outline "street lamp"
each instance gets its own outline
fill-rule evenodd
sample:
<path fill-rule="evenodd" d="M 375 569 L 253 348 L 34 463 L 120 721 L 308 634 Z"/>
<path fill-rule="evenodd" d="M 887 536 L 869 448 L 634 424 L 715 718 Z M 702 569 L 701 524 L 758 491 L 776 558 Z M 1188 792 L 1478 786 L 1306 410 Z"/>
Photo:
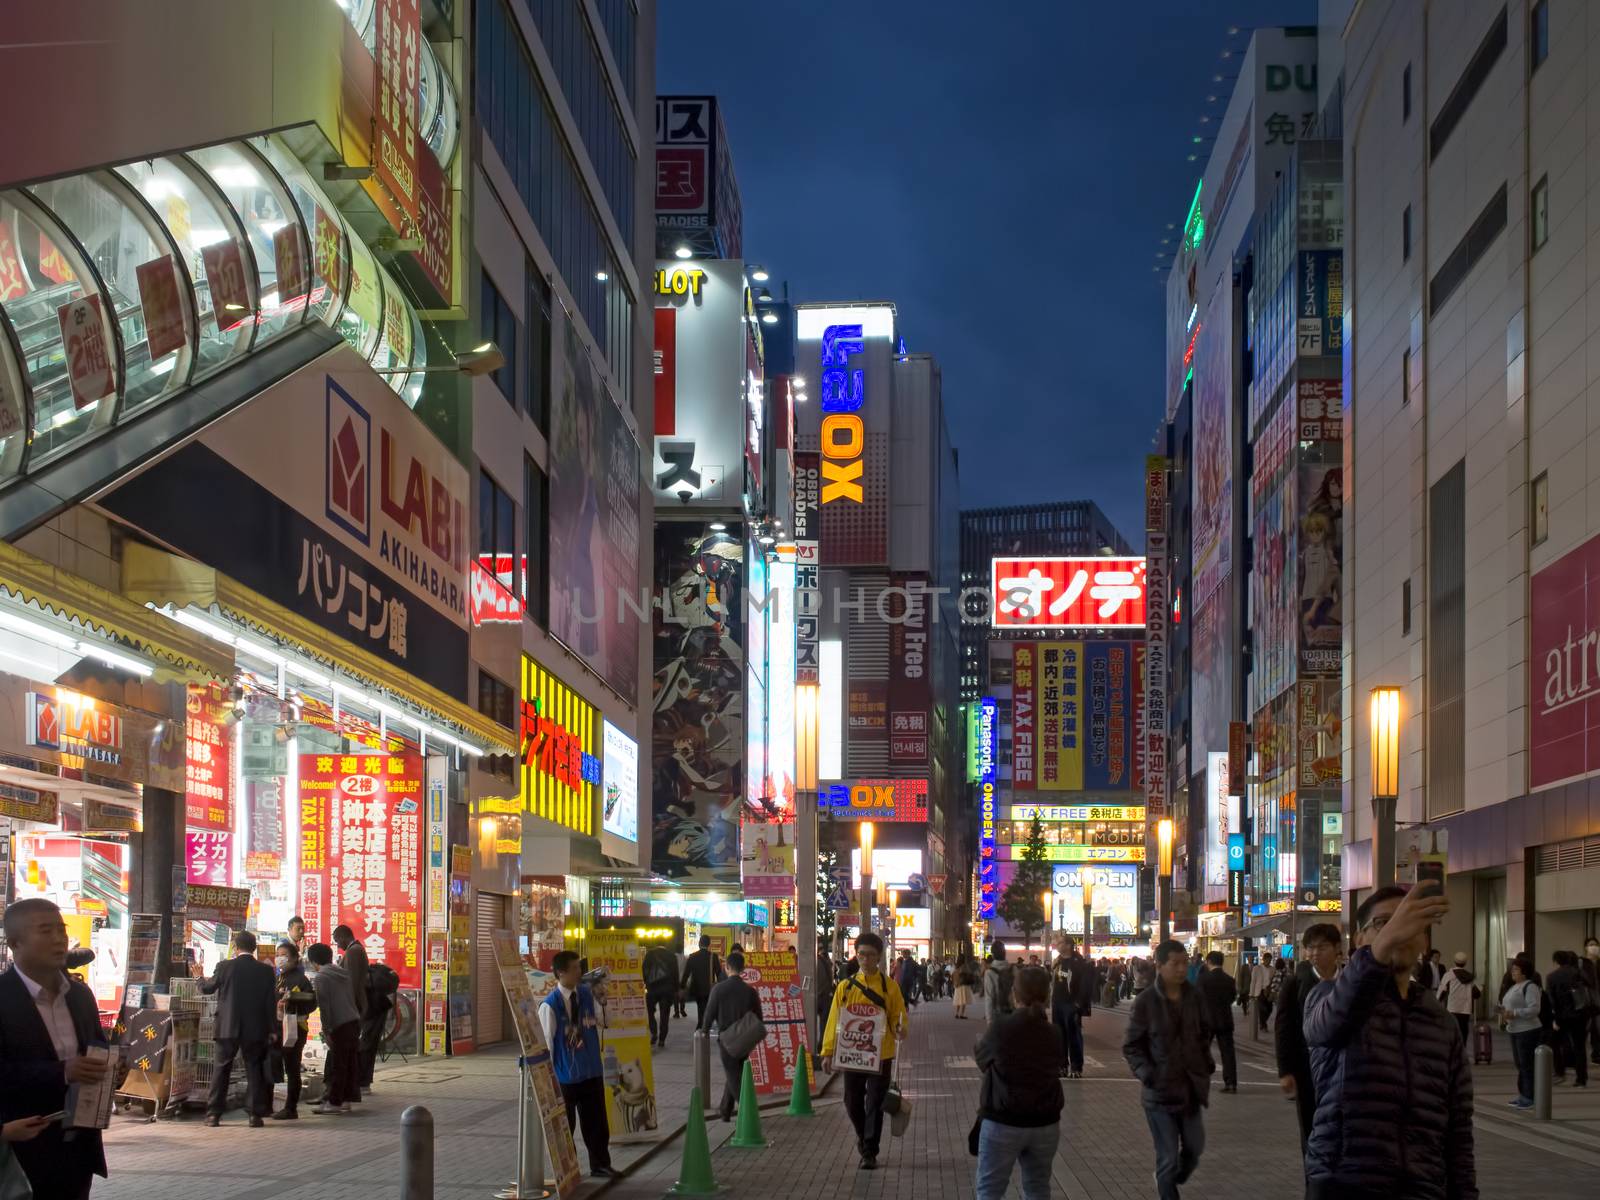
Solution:
<path fill-rule="evenodd" d="M 1171 898 L 1173 822 L 1170 818 L 1163 818 L 1157 822 L 1158 870 L 1156 885 L 1159 924 L 1159 941 L 1165 942 L 1170 936 L 1169 906 Z"/>
<path fill-rule="evenodd" d="M 1041 892 L 1041 907 L 1044 917 L 1045 935 L 1043 939 L 1043 958 L 1048 960 L 1051 940 L 1050 936 L 1054 930 L 1055 909 L 1054 904 L 1054 889 L 1046 889 Z"/>
<path fill-rule="evenodd" d="M 872 929 L 870 917 L 873 899 L 872 864 L 872 857 L 874 838 L 873 824 L 868 821 L 861 821 L 859 831 L 862 888 L 861 899 L 860 928 L 864 933 Z"/>
<path fill-rule="evenodd" d="M 1084 918 L 1084 934 L 1085 956 L 1092 957 L 1091 949 L 1092 945 L 1092 918 L 1094 883 L 1092 876 L 1086 867 L 1081 871 Z"/>
<path fill-rule="evenodd" d="M 1395 818 L 1399 779 L 1399 724 L 1400 690 L 1392 685 L 1372 688 L 1370 702 L 1371 790 L 1373 822 L 1373 887 L 1381 887 L 1395 883 Z"/>

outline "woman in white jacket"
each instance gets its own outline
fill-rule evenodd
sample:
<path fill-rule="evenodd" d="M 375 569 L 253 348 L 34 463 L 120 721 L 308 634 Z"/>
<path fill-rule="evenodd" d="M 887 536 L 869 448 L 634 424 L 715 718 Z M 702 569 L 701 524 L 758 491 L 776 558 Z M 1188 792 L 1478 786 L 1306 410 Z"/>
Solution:
<path fill-rule="evenodd" d="M 1481 991 L 1476 984 L 1474 975 L 1467 967 L 1468 957 L 1465 952 L 1457 952 L 1454 957 L 1454 968 L 1445 975 L 1438 991 L 1438 997 L 1459 1024 L 1464 1044 L 1470 1042 L 1472 1017 L 1475 1002 Z"/>
<path fill-rule="evenodd" d="M 1512 960 L 1510 970 L 1511 984 L 1502 997 L 1500 1007 L 1503 1024 L 1510 1036 L 1518 1075 L 1518 1097 L 1509 1103 L 1511 1107 L 1525 1109 L 1533 1106 L 1533 1057 L 1541 1036 L 1540 1012 L 1543 994 L 1530 958 L 1520 956 Z"/>

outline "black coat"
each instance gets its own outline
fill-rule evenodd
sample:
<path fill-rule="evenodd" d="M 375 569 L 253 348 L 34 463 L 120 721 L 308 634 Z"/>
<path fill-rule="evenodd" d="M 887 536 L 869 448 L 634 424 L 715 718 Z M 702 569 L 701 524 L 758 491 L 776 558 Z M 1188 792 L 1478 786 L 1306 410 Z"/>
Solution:
<path fill-rule="evenodd" d="M 1361 948 L 1336 980 L 1319 983 L 1306 1004 L 1304 1032 L 1310 1050 L 1318 1104 L 1305 1156 L 1306 1178 L 1345 1187 L 1371 1189 L 1402 1200 L 1476 1200 L 1471 1073 L 1458 1025 L 1432 993 L 1413 979 L 1402 999 L 1389 968 L 1375 960 L 1369 948 Z"/>
<path fill-rule="evenodd" d="M 265 1043 L 271 1039 L 276 1023 L 277 982 L 273 968 L 259 961 L 252 955 L 239 955 L 218 964 L 215 975 L 198 983 L 200 992 L 218 995 L 215 1031 L 216 1040 L 236 1040 L 243 1043 Z"/>
<path fill-rule="evenodd" d="M 1310 1051 L 1306 1041 L 1304 1026 L 1306 1002 L 1320 981 L 1310 963 L 1301 963 L 1282 986 L 1273 1012 L 1275 1053 L 1279 1077 L 1291 1075 L 1304 1084 L 1312 1080 Z"/>
<path fill-rule="evenodd" d="M 1145 1107 L 1179 1113 L 1195 1111 L 1209 1102 L 1209 1078 L 1216 1068 L 1209 1051 L 1211 1032 L 1205 1020 L 1201 996 L 1194 986 L 1184 982 L 1178 1003 L 1168 1000 L 1160 982 L 1135 998 L 1125 1035 L 1122 1052 L 1136 1078 L 1143 1084 L 1141 1097 Z"/>
<path fill-rule="evenodd" d="M 1057 1123 L 1065 1100 L 1059 1078 L 1065 1064 L 1061 1036 L 1040 1008 L 1023 1008 L 992 1021 L 974 1051 L 977 1064 L 984 1073 L 980 1093 L 980 1114 L 986 1119 L 1013 1127 L 1040 1127 Z"/>
<path fill-rule="evenodd" d="M 744 1016 L 753 1012 L 759 1019 L 762 1015 L 758 992 L 740 976 L 728 976 L 717 984 L 710 993 L 701 1011 L 699 1028 L 708 1032 L 714 1027 L 721 1031 L 727 1029 Z"/>
<path fill-rule="evenodd" d="M 1214 1032 L 1234 1030 L 1234 1023 L 1231 1008 L 1237 998 L 1237 984 L 1222 967 L 1214 968 L 1207 966 L 1201 970 L 1194 983 L 1202 998 L 1204 1012 L 1209 1028 Z"/>
<path fill-rule="evenodd" d="M 722 971 L 720 958 L 710 950 L 700 949 L 688 955 L 681 983 L 682 989 L 698 1002 L 708 996 L 712 988 L 721 977 Z"/>
<path fill-rule="evenodd" d="M 1579 967 L 1558 967 L 1550 972 L 1544 988 L 1550 999 L 1554 1018 L 1559 1021 L 1574 1023 L 1587 1018 L 1592 1013 L 1590 1008 L 1580 1008 L 1574 993 L 1579 984 L 1587 985 Z"/>
<path fill-rule="evenodd" d="M 14 968 L 0 975 L 0 1122 L 63 1110 L 67 1093 L 64 1066 L 27 987 Z M 107 1175 L 101 1133 L 97 1130 L 73 1130 L 68 1141 L 62 1122 L 56 1122 L 31 1141 L 14 1143 L 11 1147 L 38 1195 L 73 1194 L 91 1174 Z M 82 981 L 72 980 L 65 998 L 77 1033 L 80 1053 L 89 1045 L 107 1045 L 93 994 Z"/>
<path fill-rule="evenodd" d="M 1071 955 L 1057 959 L 1053 970 L 1052 1007 L 1064 1009 L 1074 1008 L 1081 1014 L 1087 1014 L 1092 1008 L 1095 992 L 1094 972 L 1090 963 L 1075 949 Z"/>
<path fill-rule="evenodd" d="M 350 979 L 356 1007 L 359 1014 L 363 1017 L 368 1016 L 369 1002 L 368 989 L 369 959 L 366 949 L 359 940 L 352 940 L 343 951 L 339 960 Z"/>

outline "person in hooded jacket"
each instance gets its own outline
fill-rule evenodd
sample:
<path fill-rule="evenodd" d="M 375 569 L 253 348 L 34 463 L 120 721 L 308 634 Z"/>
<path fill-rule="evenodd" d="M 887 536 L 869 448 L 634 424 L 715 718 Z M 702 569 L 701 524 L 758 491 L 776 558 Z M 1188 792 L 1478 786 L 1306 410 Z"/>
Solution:
<path fill-rule="evenodd" d="M 1356 916 L 1358 947 L 1340 976 L 1317 986 L 1306 1005 L 1304 1029 L 1316 1084 L 1317 1110 L 1305 1157 L 1308 1200 L 1477 1200 L 1471 1073 L 1459 1028 L 1435 996 L 1411 977 L 1432 925 L 1447 914 L 1450 906 L 1437 882 L 1427 881 L 1407 891 L 1393 886 L 1379 887 L 1362 902 Z"/>
<path fill-rule="evenodd" d="M 1201 994 L 1186 978 L 1187 952 L 1181 943 L 1168 939 L 1155 948 L 1158 982 L 1135 1000 L 1124 1036 L 1123 1055 L 1141 1086 L 1141 1099 L 1155 1145 L 1158 1200 L 1179 1200 L 1179 1188 L 1197 1167 L 1206 1143 L 1202 1109 L 1208 1104 L 1210 1077 L 1216 1069 L 1208 1048 L 1211 1038 Z"/>
<path fill-rule="evenodd" d="M 1463 1041 L 1469 1041 L 1471 1036 L 1471 1022 L 1475 1002 L 1481 993 L 1473 973 L 1467 966 L 1469 956 L 1464 952 L 1457 952 L 1454 956 L 1454 966 L 1445 976 L 1437 991 L 1440 1000 L 1459 1025 Z"/>

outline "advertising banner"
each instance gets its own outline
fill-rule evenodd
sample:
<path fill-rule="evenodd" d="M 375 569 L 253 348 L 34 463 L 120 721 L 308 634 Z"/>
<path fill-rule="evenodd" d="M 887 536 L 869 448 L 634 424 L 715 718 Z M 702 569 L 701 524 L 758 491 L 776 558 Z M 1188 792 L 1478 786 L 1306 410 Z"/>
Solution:
<path fill-rule="evenodd" d="M 594 833 L 595 812 L 602 781 L 601 719 L 595 708 L 535 660 L 524 653 L 521 672 L 519 796 L 525 811 L 583 834 Z"/>
<path fill-rule="evenodd" d="M 178 279 L 171 255 L 164 255 L 136 267 L 136 276 L 141 308 L 145 322 L 147 347 L 152 361 L 183 347 L 187 340 L 185 312 L 180 299 Z"/>
<path fill-rule="evenodd" d="M 187 691 L 187 731 L 185 765 L 186 824 L 189 828 L 205 830 L 228 830 L 232 828 L 232 739 L 229 733 L 231 710 L 222 687 L 190 684 Z"/>
<path fill-rule="evenodd" d="M 416 147 L 418 166 L 418 206 L 417 229 L 421 247 L 412 257 L 426 279 L 437 289 L 440 300 L 449 303 L 453 298 L 453 281 L 454 195 L 449 176 L 440 165 L 431 147 L 420 139 Z"/>
<path fill-rule="evenodd" d="M 310 940 L 327 942 L 338 924 L 349 925 L 375 962 L 386 962 L 399 975 L 401 988 L 423 988 L 421 931 L 424 839 L 422 834 L 424 765 L 421 756 L 304 754 L 298 760 L 300 823 L 300 912 Z"/>
<path fill-rule="evenodd" d="M 1144 823 L 1148 810 L 1144 805 L 1054 804 L 1019 803 L 1005 806 L 1005 819 L 1027 823 L 1036 818 L 1045 823 L 1096 822 L 1117 822 Z"/>
<path fill-rule="evenodd" d="M 821 784 L 818 796 L 819 810 L 838 820 L 867 820 L 875 822 L 926 823 L 928 819 L 928 781 L 924 779 L 898 779 L 894 780 L 861 780 Z"/>
<path fill-rule="evenodd" d="M 1533 574 L 1531 586 L 1529 676 L 1529 787 L 1541 788 L 1600 772 L 1600 663 L 1595 662 L 1594 648 L 1600 636 L 1600 539 L 1597 535 Z"/>
<path fill-rule="evenodd" d="M 245 929 L 251 897 L 250 889 L 205 884 L 201 885 L 190 884 L 187 888 L 187 898 L 184 916 L 189 922 L 210 922 L 223 925 L 233 930 Z"/>
<path fill-rule="evenodd" d="M 1039 713 L 1038 721 L 1036 785 L 1039 790 L 1080 790 L 1084 787 L 1085 691 L 1083 642 L 1045 642 L 1038 645 L 1039 666 L 1037 680 Z"/>
<path fill-rule="evenodd" d="M 1339 441 L 1342 435 L 1342 379 L 1336 378 L 1300 379 L 1296 383 L 1298 441 Z"/>
<path fill-rule="evenodd" d="M 1135 682 L 1133 644 L 1125 641 L 1083 643 L 1083 660 L 1086 673 L 1087 744 L 1083 757 L 1083 787 L 1093 790 L 1113 790 L 1130 788 L 1133 784 L 1133 772 L 1131 760 Z"/>
<path fill-rule="evenodd" d="M 1037 646 L 1018 643 L 1013 648 L 1013 790 L 1036 790 L 1038 753 L 1037 738 Z"/>
<path fill-rule="evenodd" d="M 1253 646 L 1255 651 L 1253 677 L 1256 702 L 1262 705 L 1279 695 L 1295 678 L 1298 653 L 1299 604 L 1297 573 L 1289 570 L 1297 540 L 1294 519 L 1294 483 L 1282 481 L 1257 501 L 1253 517 L 1255 557 L 1250 579 Z"/>
<path fill-rule="evenodd" d="M 224 831 L 186 831 L 185 846 L 186 880 L 189 884 L 222 887 L 231 887 L 234 883 L 232 848 L 232 833 Z"/>
<path fill-rule="evenodd" d="M 1144 747 L 1146 722 L 1144 681 L 1147 674 L 1147 648 L 1143 641 L 1132 642 L 1133 662 L 1130 687 L 1132 691 L 1132 718 L 1131 723 L 1133 746 L 1130 756 L 1131 788 L 1141 793 L 1145 787 L 1144 773 L 1145 769 Z"/>
<path fill-rule="evenodd" d="M 742 204 L 727 147 L 726 132 L 715 96 L 657 96 L 655 117 L 656 195 L 655 199 L 656 227 L 662 236 L 689 231 L 711 231 L 710 241 L 729 259 L 742 257 Z"/>
<path fill-rule="evenodd" d="M 285 831 L 283 785 L 280 779 L 246 779 L 244 786 L 248 816 L 246 833 L 244 878 L 248 880 L 275 880 L 281 877 L 285 848 Z"/>
<path fill-rule="evenodd" d="M 473 902 L 471 849 L 465 846 L 453 845 L 449 848 L 447 984 L 449 1049 L 452 1054 L 466 1054 L 474 1050 L 474 998 L 472 972 L 472 926 Z M 499 960 L 500 950 L 497 944 L 496 951 Z"/>
<path fill-rule="evenodd" d="M 555 636 L 592 666 L 614 691 L 631 699 L 638 684 L 637 625 L 621 603 L 621 595 L 636 599 L 639 582 L 639 450 L 632 429 L 598 375 L 571 322 L 562 321 L 561 356 L 551 414 L 549 491 L 550 567 L 550 629 Z"/>
<path fill-rule="evenodd" d="M 976 873 L 978 886 L 977 911 L 980 920 L 994 920 L 1000 892 L 996 840 L 997 797 L 998 713 L 996 699 L 986 696 L 977 703 L 978 751 L 977 778 L 979 785 L 980 827 L 979 860 Z"/>
<path fill-rule="evenodd" d="M 518 948 L 515 934 L 506 930 L 496 930 L 491 933 L 496 966 L 508 1006 L 512 1013 L 538 1108 L 547 1153 L 556 1182 L 559 1200 L 567 1200 L 582 1186 L 579 1165 L 564 1102 L 556 1079 L 550 1051 L 537 1015 L 538 1000 L 533 994 Z"/>
<path fill-rule="evenodd" d="M 375 117 L 374 174 L 412 223 L 418 214 L 417 146 L 419 129 L 417 109 L 421 31 L 419 0 L 377 0 L 374 44 L 377 101 Z"/>
<path fill-rule="evenodd" d="M 1096 932 L 1105 932 L 1117 937 L 1134 937 L 1139 931 L 1138 892 L 1139 866 L 1058 866 L 1052 870 L 1052 885 L 1066 933 L 1078 936 L 1083 935 L 1083 883 L 1086 876 L 1092 881 L 1093 918 Z"/>
<path fill-rule="evenodd" d="M 1233 661 L 1228 648 L 1228 620 L 1232 597 L 1232 581 L 1225 579 L 1210 599 L 1193 610 L 1191 627 L 1192 699 L 1192 744 L 1196 753 L 1192 761 L 1200 763 L 1199 752 L 1225 751 L 1228 725 L 1233 705 Z"/>
<path fill-rule="evenodd" d="M 741 823 L 741 874 L 743 895 L 752 898 L 773 898 L 792 897 L 796 894 L 794 825 L 753 821 L 748 819 Z"/>
<path fill-rule="evenodd" d="M 587 929 L 584 944 L 590 971 L 604 971 L 604 979 L 596 988 L 603 1033 L 603 1060 L 608 1124 L 613 1142 L 652 1140 L 658 1128 L 650 1029 L 642 971 L 643 949 L 630 930 Z"/>
<path fill-rule="evenodd" d="M 996 558 L 991 561 L 991 624 L 997 628 L 1144 628 L 1146 624 L 1146 559 L 1140 558 L 1069 557 L 1065 558 Z"/>
<path fill-rule="evenodd" d="M 691 262 L 660 260 L 655 276 L 655 416 L 651 484 L 659 505 L 683 508 L 737 506 L 744 484 L 744 390 L 748 388 L 744 264 L 738 261 L 710 259 Z"/>
<path fill-rule="evenodd" d="M 1298 355 L 1304 357 L 1341 357 L 1343 348 L 1342 336 L 1343 300 L 1342 251 L 1337 249 L 1302 250 L 1298 254 L 1296 269 L 1296 338 Z"/>
<path fill-rule="evenodd" d="M 1207 305 L 1196 357 L 1193 411 L 1194 462 L 1192 560 L 1194 567 L 1194 597 L 1196 609 L 1210 598 L 1231 571 L 1232 485 L 1231 324 L 1233 303 L 1231 277 L 1224 271 Z"/>
<path fill-rule="evenodd" d="M 1302 793 L 1310 789 L 1339 787 L 1342 780 L 1341 749 L 1341 682 L 1335 679 L 1302 679 L 1298 681 L 1297 731 L 1298 749 L 1298 787 Z"/>
<path fill-rule="evenodd" d="M 626 840 L 637 842 L 639 797 L 638 784 L 638 746 L 636 741 L 606 720 L 603 724 L 603 770 L 604 796 L 602 804 L 602 829 Z"/>
<path fill-rule="evenodd" d="M 743 799 L 744 709 L 744 554 L 739 531 L 713 531 L 700 525 L 660 522 L 655 531 L 655 556 L 652 748 L 652 870 L 670 878 L 731 882 L 738 880 L 738 820 Z"/>
<path fill-rule="evenodd" d="M 808 1009 L 793 949 L 772 952 L 746 951 L 745 981 L 756 989 L 768 1035 L 749 1058 L 757 1095 L 786 1095 L 792 1090 L 799 1059 L 810 1047 Z"/>
<path fill-rule="evenodd" d="M 1342 638 L 1342 466 L 1305 464 L 1300 468 L 1298 569 L 1300 625 L 1300 676 L 1338 676 L 1341 668 Z"/>
<path fill-rule="evenodd" d="M 932 700 L 929 674 L 931 667 L 929 644 L 930 601 L 927 592 L 927 579 L 924 575 L 892 574 L 889 596 L 890 672 L 887 695 L 888 715 L 888 761 L 898 766 L 916 766 L 928 763 Z"/>
<path fill-rule="evenodd" d="M 797 567 L 792 546 L 780 545 L 777 558 L 769 562 L 770 602 L 764 615 L 766 661 L 765 684 L 764 775 L 758 805 L 753 809 L 760 820 L 792 823 L 794 819 L 797 767 L 795 691 L 796 658 L 795 589 Z M 750 700 L 752 725 L 755 721 L 754 700 Z M 758 619 L 752 614 L 750 626 L 753 632 Z"/>
<path fill-rule="evenodd" d="M 468 471 L 390 388 L 347 347 L 340 347 L 260 394 L 263 403 L 246 405 L 210 426 L 201 436 L 100 499 L 114 514 L 312 622 L 459 699 L 467 695 L 469 484 Z"/>
<path fill-rule="evenodd" d="M 1208 886 L 1225 886 L 1228 859 L 1227 840 L 1229 832 L 1228 817 L 1228 754 L 1224 751 L 1207 753 L 1206 764 L 1206 836 L 1204 844 L 1205 881 Z"/>
<path fill-rule="evenodd" d="M 177 724 L 138 709 L 122 707 L 49 684 L 36 684 L 17 676 L 0 673 L 0 751 L 115 780 L 182 792 L 184 744 Z"/>
<path fill-rule="evenodd" d="M 61 306 L 57 314 L 74 406 L 80 410 L 95 404 L 115 390 L 117 368 L 109 348 L 100 295 L 88 294 Z"/>

